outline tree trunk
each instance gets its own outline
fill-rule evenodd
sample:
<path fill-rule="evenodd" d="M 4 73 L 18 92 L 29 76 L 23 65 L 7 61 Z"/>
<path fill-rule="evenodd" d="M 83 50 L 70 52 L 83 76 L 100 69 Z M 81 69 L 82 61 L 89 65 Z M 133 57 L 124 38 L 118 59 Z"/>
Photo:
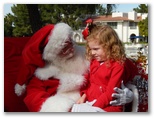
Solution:
<path fill-rule="evenodd" d="M 36 4 L 26 4 L 28 11 L 30 20 L 30 24 L 32 28 L 33 33 L 34 33 L 42 27 L 42 24 L 40 16 L 38 9 L 38 5 Z"/>

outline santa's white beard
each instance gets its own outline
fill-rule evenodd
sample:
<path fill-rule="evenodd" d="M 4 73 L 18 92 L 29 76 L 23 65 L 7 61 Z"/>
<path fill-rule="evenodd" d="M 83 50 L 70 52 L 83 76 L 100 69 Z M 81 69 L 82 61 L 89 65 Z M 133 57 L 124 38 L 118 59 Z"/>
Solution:
<path fill-rule="evenodd" d="M 56 56 L 58 57 L 53 60 L 52 59 L 52 63 L 63 71 L 66 72 L 71 73 L 82 74 L 86 72 L 89 66 L 89 62 L 85 59 L 85 51 L 84 47 L 76 45 L 74 47 L 74 53 L 70 53 L 70 54 L 64 57 Z"/>
<path fill-rule="evenodd" d="M 88 70 L 89 66 L 89 62 L 85 59 L 85 48 L 80 46 L 75 45 L 74 50 L 74 54 L 68 55 L 66 57 L 62 57 L 58 56 L 52 60 L 52 62 L 46 64 L 46 66 L 42 68 L 38 68 L 35 73 L 35 74 L 38 78 L 42 80 L 46 80 L 51 77 L 52 77 L 56 78 L 60 80 L 61 86 L 59 86 L 59 90 L 65 92 L 63 91 L 68 91 L 77 90 L 83 85 L 85 80 L 84 78 L 84 74 L 86 74 Z"/>

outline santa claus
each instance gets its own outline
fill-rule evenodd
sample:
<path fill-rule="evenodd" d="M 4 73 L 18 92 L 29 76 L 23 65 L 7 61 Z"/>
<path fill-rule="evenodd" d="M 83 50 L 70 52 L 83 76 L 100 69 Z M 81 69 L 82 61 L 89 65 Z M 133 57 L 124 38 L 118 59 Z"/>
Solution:
<path fill-rule="evenodd" d="M 55 25 L 48 25 L 42 28 L 33 35 L 23 51 L 23 62 L 19 76 L 17 80 L 17 84 L 15 86 L 15 93 L 19 96 L 23 94 L 26 94 L 24 101 L 28 108 L 32 112 L 69 112 L 73 105 L 78 99 L 82 93 L 81 92 L 84 88 L 88 84 L 86 80 L 87 75 L 89 66 L 89 62 L 85 58 L 85 51 L 84 47 L 76 45 L 73 41 L 72 37 L 73 31 L 70 26 L 64 23 L 59 23 Z"/>

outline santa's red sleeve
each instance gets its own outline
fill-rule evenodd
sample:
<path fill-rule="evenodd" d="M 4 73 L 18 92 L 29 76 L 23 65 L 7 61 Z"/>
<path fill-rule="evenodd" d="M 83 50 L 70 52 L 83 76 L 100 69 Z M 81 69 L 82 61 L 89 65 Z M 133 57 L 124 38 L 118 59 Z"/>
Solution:
<path fill-rule="evenodd" d="M 59 83 L 60 82 L 56 79 L 52 79 L 54 78 L 44 81 L 42 81 L 35 77 L 30 81 L 30 82 L 27 87 L 27 94 L 24 100 L 24 101 L 27 106 L 29 110 L 29 111 L 33 112 L 37 112 L 40 111 L 41 107 L 46 100 L 48 98 L 56 93 L 57 87 Z"/>

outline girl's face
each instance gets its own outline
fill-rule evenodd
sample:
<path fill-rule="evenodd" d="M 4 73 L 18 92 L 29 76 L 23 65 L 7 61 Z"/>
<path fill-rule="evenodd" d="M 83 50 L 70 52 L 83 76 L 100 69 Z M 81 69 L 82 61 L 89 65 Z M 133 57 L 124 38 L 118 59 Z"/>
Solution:
<path fill-rule="evenodd" d="M 96 59 L 98 61 L 106 61 L 106 56 L 102 46 L 96 41 L 91 41 L 89 42 L 88 43 L 89 47 L 92 55 L 94 59 Z"/>

